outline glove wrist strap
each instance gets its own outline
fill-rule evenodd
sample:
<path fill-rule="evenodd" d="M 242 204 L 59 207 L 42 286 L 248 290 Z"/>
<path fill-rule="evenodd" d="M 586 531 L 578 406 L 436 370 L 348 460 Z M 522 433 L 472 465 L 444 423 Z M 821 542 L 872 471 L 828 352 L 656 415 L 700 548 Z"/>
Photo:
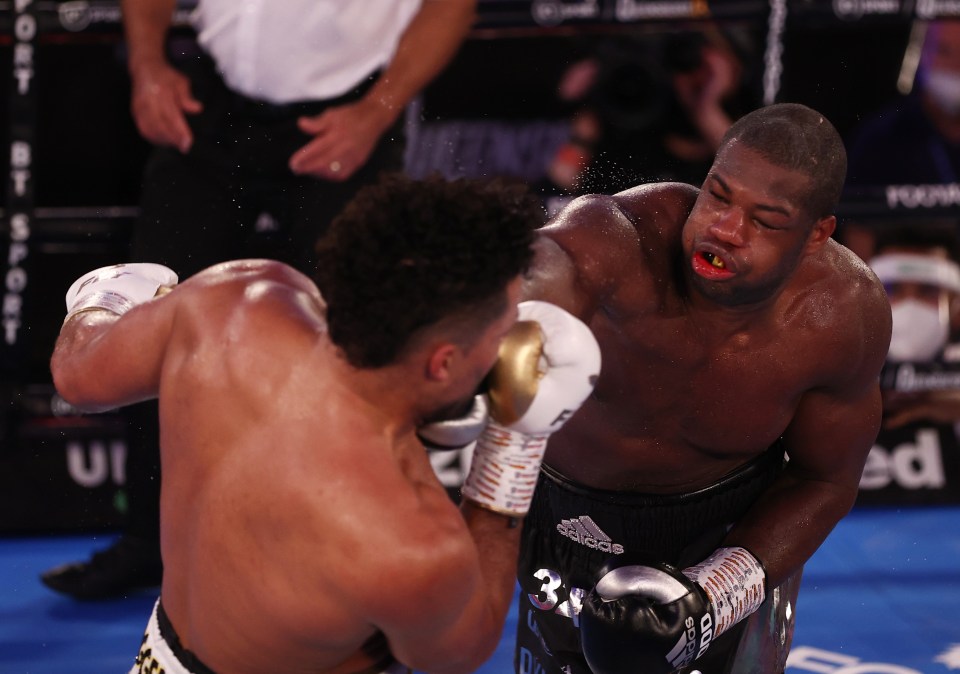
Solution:
<path fill-rule="evenodd" d="M 481 506 L 502 514 L 515 517 L 523 517 L 529 510 L 548 438 L 547 434 L 531 435 L 510 430 L 491 420 L 479 438 L 474 453 L 469 472 L 462 486 L 462 495 Z"/>
<path fill-rule="evenodd" d="M 752 554 L 742 547 L 725 547 L 717 550 L 710 556 L 698 564 L 683 570 L 684 575 L 701 586 L 707 594 L 714 612 L 715 624 L 715 638 L 752 613 L 763 603 L 765 596 L 765 574 L 762 565 Z"/>
<path fill-rule="evenodd" d="M 65 322 L 77 314 L 82 312 L 99 309 L 108 311 L 117 315 L 122 315 L 131 309 L 136 304 L 129 297 L 111 290 L 102 290 L 90 294 L 80 299 L 81 300 L 71 307 L 64 321 Z"/>

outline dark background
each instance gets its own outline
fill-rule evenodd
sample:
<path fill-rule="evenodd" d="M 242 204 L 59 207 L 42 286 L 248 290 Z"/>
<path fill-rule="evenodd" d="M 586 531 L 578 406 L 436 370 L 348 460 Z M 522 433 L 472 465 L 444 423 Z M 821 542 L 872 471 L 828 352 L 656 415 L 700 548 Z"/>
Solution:
<path fill-rule="evenodd" d="M 55 397 L 46 364 L 64 314 L 63 295 L 72 280 L 89 269 L 123 260 L 139 191 L 140 172 L 149 147 L 137 134 L 129 112 L 129 86 L 117 3 L 44 3 L 30 6 L 41 30 L 33 41 L 34 72 L 28 114 L 15 100 L 12 67 L 3 68 L 0 131 L 8 142 L 24 133 L 32 137 L 30 194 L 13 204 L 8 190 L 0 191 L 3 273 L 8 272 L 9 214 L 13 206 L 31 213 L 29 256 L 24 265 L 30 280 L 22 296 L 20 341 L 14 349 L 5 344 L 0 374 L 0 532 L 30 532 L 113 527 L 125 505 L 122 469 L 124 430 L 115 415 L 75 416 Z M 481 0 L 477 27 L 449 68 L 423 93 L 420 125 L 455 121 L 561 123 L 571 111 L 555 95 L 563 70 L 606 39 L 680 30 L 703 15 L 642 21 L 618 21 L 615 0 Z M 912 4 L 904 2 L 892 16 L 839 18 L 830 2 L 788 2 L 778 101 L 803 102 L 822 111 L 845 136 L 863 117 L 897 95 L 896 80 L 913 18 Z M 708 7 L 715 19 L 744 27 L 759 40 L 759 52 L 749 68 L 753 92 L 761 94 L 769 5 L 755 2 L 713 2 Z M 0 62 L 12 65 L 15 39 L 13 3 L 0 3 Z M 173 51 L 189 44 L 193 36 L 181 21 L 173 39 Z M 556 22 L 557 14 L 585 8 L 596 10 L 591 17 Z M 0 171 L 10 172 L 10 152 L 0 152 Z M 86 21 L 82 31 L 66 28 L 63 9 L 68 8 L 73 29 Z"/>

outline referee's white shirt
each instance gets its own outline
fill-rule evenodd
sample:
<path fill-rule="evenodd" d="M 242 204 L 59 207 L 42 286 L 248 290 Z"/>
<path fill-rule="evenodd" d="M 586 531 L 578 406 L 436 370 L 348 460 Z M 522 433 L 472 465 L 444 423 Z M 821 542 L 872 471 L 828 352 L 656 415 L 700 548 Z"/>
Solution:
<path fill-rule="evenodd" d="M 199 0 L 193 14 L 193 21 L 201 45 L 214 59 L 227 84 L 234 90 L 249 97 L 278 104 L 296 101 L 333 98 L 352 89 L 366 76 L 390 62 L 400 37 L 421 5 L 421 0 Z"/>

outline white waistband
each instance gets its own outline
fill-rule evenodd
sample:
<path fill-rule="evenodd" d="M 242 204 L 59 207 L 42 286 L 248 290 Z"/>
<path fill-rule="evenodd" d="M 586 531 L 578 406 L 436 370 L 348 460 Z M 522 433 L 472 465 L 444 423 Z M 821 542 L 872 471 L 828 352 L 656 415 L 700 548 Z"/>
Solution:
<path fill-rule="evenodd" d="M 155 604 L 146 628 L 142 643 L 134 665 L 128 674 L 154 674 L 159 671 L 168 674 L 195 674 L 181 663 L 161 635 L 157 615 L 159 604 L 159 598 Z M 412 670 L 398 662 L 394 662 L 384 670 L 381 674 L 411 674 Z"/>
<path fill-rule="evenodd" d="M 159 604 L 159 598 L 155 604 L 146 628 L 142 643 L 134 665 L 128 674 L 152 674 L 161 671 L 167 674 L 194 674 L 181 663 L 161 635 L 157 615 Z"/>

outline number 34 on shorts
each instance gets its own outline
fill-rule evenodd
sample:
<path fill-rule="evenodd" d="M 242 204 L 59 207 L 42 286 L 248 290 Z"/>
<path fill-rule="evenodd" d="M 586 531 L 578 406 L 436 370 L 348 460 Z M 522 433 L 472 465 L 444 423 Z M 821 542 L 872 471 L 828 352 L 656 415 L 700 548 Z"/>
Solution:
<path fill-rule="evenodd" d="M 541 582 L 539 592 L 529 593 L 528 597 L 532 605 L 541 611 L 551 611 L 558 615 L 572 619 L 574 626 L 579 627 L 579 616 L 586 591 L 582 588 L 574 587 L 567 589 L 564 582 L 559 573 L 550 569 L 542 568 L 533 573 L 533 577 Z M 566 599 L 561 598 L 565 595 Z"/>

